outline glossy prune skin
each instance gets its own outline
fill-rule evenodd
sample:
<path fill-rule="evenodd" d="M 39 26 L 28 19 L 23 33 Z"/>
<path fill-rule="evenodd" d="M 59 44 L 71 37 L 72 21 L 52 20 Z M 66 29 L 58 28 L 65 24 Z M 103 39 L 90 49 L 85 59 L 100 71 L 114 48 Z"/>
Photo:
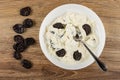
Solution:
<path fill-rule="evenodd" d="M 86 24 L 85 23 L 82 27 L 85 31 L 87 36 L 88 35 L 91 33 L 91 29 L 90 25 Z"/>
<path fill-rule="evenodd" d="M 20 15 L 25 16 L 29 16 L 30 15 L 32 10 L 31 9 L 30 7 L 25 7 L 21 9 L 20 10 Z"/>
<path fill-rule="evenodd" d="M 16 24 L 13 26 L 13 30 L 17 33 L 21 34 L 25 32 L 25 29 L 23 25 L 21 24 Z"/>
<path fill-rule="evenodd" d="M 56 51 L 56 55 L 59 57 L 64 57 L 66 53 L 65 49 L 61 49 L 61 50 Z"/>
<path fill-rule="evenodd" d="M 14 41 L 17 43 L 19 43 L 24 41 L 24 38 L 20 35 L 15 35 L 14 37 Z"/>
<path fill-rule="evenodd" d="M 27 46 L 33 45 L 35 43 L 35 39 L 33 38 L 26 38 L 25 41 Z"/>
<path fill-rule="evenodd" d="M 53 27 L 59 29 L 64 29 L 65 28 L 63 24 L 61 23 L 57 23 L 53 24 Z"/>
<path fill-rule="evenodd" d="M 24 20 L 23 23 L 23 24 L 25 28 L 29 28 L 33 26 L 34 24 L 33 20 L 28 18 Z"/>
<path fill-rule="evenodd" d="M 78 50 L 73 53 L 73 58 L 77 61 L 79 61 L 81 59 L 82 55 Z"/>
<path fill-rule="evenodd" d="M 21 62 L 22 66 L 27 69 L 33 68 L 31 67 L 33 66 L 32 62 L 26 59 L 23 59 Z"/>

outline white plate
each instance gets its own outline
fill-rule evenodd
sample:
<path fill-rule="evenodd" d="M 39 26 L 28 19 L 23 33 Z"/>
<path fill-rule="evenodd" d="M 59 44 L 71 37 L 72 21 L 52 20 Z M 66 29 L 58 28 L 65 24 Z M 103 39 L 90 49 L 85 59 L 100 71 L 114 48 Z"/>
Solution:
<path fill-rule="evenodd" d="M 48 14 L 44 19 L 40 27 L 39 38 L 40 45 L 42 50 L 44 54 L 47 58 L 49 60 L 54 64 L 59 67 L 70 70 L 74 70 L 81 69 L 88 66 L 94 62 L 94 59 L 90 56 L 86 61 L 81 64 L 72 65 L 68 65 L 61 62 L 57 59 L 55 57 L 51 56 L 47 50 L 44 40 L 44 35 L 46 27 L 47 26 L 56 18 L 59 16 L 60 16 L 67 12 L 75 12 L 79 13 L 82 12 L 86 13 L 89 18 L 95 21 L 97 29 L 96 31 L 99 38 L 99 43 L 101 44 L 99 44 L 96 52 L 95 53 L 95 54 L 98 58 L 101 54 L 104 47 L 105 41 L 105 32 L 104 27 L 102 22 L 95 12 L 88 8 L 84 6 L 77 4 L 66 4 L 61 6 L 60 6 L 54 9 L 50 12 Z"/>

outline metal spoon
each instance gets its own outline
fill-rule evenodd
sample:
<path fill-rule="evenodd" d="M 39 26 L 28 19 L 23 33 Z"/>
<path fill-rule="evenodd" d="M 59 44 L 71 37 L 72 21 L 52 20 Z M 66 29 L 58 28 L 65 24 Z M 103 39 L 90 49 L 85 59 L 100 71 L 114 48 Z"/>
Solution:
<path fill-rule="evenodd" d="M 73 36 L 73 38 L 74 40 L 82 43 L 86 48 L 95 60 L 99 66 L 103 71 L 107 71 L 107 68 L 105 64 L 95 56 L 93 52 L 89 49 L 85 43 L 81 40 L 82 36 L 76 37 L 77 36 Z"/>

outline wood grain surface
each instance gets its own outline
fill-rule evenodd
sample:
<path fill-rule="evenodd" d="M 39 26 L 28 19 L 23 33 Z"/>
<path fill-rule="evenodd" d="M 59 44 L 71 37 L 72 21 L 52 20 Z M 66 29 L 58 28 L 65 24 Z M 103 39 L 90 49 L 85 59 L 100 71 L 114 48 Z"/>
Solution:
<path fill-rule="evenodd" d="M 120 80 L 120 0 L 0 0 L 0 80 Z M 49 12 L 53 9 L 58 6 L 67 3 L 75 3 L 80 4 L 86 6 L 95 11 L 102 20 L 104 24 L 106 32 L 106 44 L 102 54 L 99 58 L 104 61 L 107 65 L 109 70 L 107 71 L 109 72 L 102 72 L 99 68 L 96 63 L 93 64 L 88 67 L 81 70 L 71 71 L 62 69 L 58 67 L 57 67 L 50 62 L 46 58 L 42 52 L 39 45 L 39 31 L 40 25 L 42 21 Z M 37 43 L 26 50 L 23 54 L 23 58 L 27 59 L 32 61 L 34 65 L 32 69 L 28 70 L 24 69 L 20 64 L 20 61 L 14 59 L 13 57 L 13 53 L 14 51 L 12 47 L 14 43 L 13 38 L 13 36 L 17 34 L 12 30 L 13 25 L 17 23 L 22 23 L 22 22 L 25 18 L 29 18 L 33 19 L 36 23 L 37 24 L 33 27 L 27 30 L 26 32 L 22 34 L 24 38 L 28 37 L 32 37 L 36 39 Z M 27 7 L 25 6 L 29 6 L 31 7 L 33 11 L 31 15 L 26 17 L 20 16 L 19 14 L 19 10 L 24 7 Z"/>

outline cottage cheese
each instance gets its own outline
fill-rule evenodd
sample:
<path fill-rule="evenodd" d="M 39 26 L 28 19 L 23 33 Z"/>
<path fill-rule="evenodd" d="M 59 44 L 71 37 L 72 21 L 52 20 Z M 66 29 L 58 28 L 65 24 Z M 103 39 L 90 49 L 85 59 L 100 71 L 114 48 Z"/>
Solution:
<path fill-rule="evenodd" d="M 91 20 L 87 17 L 88 16 L 82 13 L 75 13 L 69 12 L 55 19 L 51 24 L 47 26 L 46 31 L 44 35 L 45 41 L 47 48 L 48 52 L 53 56 L 59 60 L 67 64 L 73 64 L 80 63 L 84 61 L 88 58 L 90 57 L 90 53 L 87 50 L 82 43 L 78 42 L 76 42 L 73 38 L 77 33 L 82 36 L 82 41 L 84 41 L 92 51 L 95 51 L 97 46 L 98 46 L 99 42 L 98 38 L 95 31 L 96 30 L 96 26 L 94 21 Z M 74 60 L 73 55 L 73 53 L 77 50 L 82 53 L 82 58 L 78 61 Z M 91 28 L 91 33 L 88 35 L 86 35 L 86 33 L 84 29 L 81 27 L 85 24 L 89 24 Z M 60 50 L 61 49 L 64 48 L 66 51 L 66 53 L 64 57 L 59 57 L 56 55 L 56 51 Z M 65 28 L 63 29 L 58 29 L 53 27 L 54 24 L 59 22 L 63 24 L 65 24 Z"/>

